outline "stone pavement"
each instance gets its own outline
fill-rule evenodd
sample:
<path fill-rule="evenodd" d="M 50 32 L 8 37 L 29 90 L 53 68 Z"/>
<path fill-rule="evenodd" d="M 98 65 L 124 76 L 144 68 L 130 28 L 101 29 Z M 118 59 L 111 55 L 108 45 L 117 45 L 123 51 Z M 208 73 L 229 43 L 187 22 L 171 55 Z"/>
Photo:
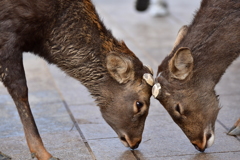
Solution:
<path fill-rule="evenodd" d="M 240 137 L 233 137 L 225 135 L 228 130 L 239 117 L 240 113 L 239 105 L 240 101 L 240 76 L 239 72 L 240 64 L 240 59 L 236 60 L 229 68 L 216 88 L 218 94 L 220 94 L 220 100 L 223 107 L 220 111 L 216 124 L 216 137 L 214 145 L 208 149 L 203 153 L 198 152 L 192 145 L 180 129 L 174 122 L 162 106 L 157 101 L 152 98 L 149 116 L 147 118 L 142 141 L 138 149 L 133 151 L 123 146 L 115 133 L 106 123 L 101 116 L 99 109 L 95 104 L 88 92 L 86 88 L 77 81 L 67 76 L 56 67 L 48 64 L 40 58 L 28 53 L 24 54 L 24 62 L 28 83 L 30 104 L 40 133 L 47 149 L 55 156 L 63 160 L 174 160 L 236 160 L 240 159 Z M 152 18 L 148 12 L 137 12 L 134 8 L 134 0 L 94 0 L 97 9 L 106 26 L 111 29 L 113 33 L 116 37 L 125 41 L 128 46 L 143 62 L 152 66 L 156 74 L 157 67 L 163 59 L 171 50 L 178 31 L 182 25 L 190 23 L 195 11 L 199 6 L 201 0 L 168 0 L 170 15 L 164 17 Z M 13 160 L 29 160 L 31 159 L 25 139 L 22 127 L 15 105 L 2 84 L 0 84 L 0 151 L 12 157 Z"/>

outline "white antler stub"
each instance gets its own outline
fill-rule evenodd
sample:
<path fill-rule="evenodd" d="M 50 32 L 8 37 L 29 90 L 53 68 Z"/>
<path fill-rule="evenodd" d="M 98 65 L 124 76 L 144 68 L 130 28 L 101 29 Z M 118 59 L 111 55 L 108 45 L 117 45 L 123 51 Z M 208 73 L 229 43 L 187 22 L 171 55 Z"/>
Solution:
<path fill-rule="evenodd" d="M 154 82 L 153 76 L 149 73 L 146 73 L 143 75 L 143 79 L 151 86 L 153 86 Z"/>
<path fill-rule="evenodd" d="M 152 88 L 152 94 L 154 98 L 156 98 L 160 92 L 161 88 L 161 87 L 160 83 L 158 83 L 154 84 L 154 86 Z"/>

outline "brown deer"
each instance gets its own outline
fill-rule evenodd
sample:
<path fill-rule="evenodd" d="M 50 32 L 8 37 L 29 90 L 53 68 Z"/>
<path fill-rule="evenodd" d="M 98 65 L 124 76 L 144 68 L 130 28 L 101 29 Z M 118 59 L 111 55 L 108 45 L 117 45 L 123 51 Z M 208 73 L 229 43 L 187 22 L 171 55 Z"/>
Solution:
<path fill-rule="evenodd" d="M 114 130 L 125 146 L 133 149 L 137 148 L 141 141 L 146 117 L 147 117 L 150 103 L 151 89 L 154 81 L 152 77 L 152 70 L 148 67 L 144 66 L 131 50 L 130 51 L 123 41 L 118 41 L 104 25 L 90 0 L 0 0 L 0 79 L 7 88 L 15 103 L 19 113 L 23 126 L 27 142 L 32 156 L 40 160 L 56 159 L 46 150 L 44 146 L 33 118 L 28 100 L 28 90 L 23 66 L 22 55 L 24 51 L 29 51 L 43 58 L 48 62 L 56 65 L 64 71 L 70 76 L 78 80 L 86 86 L 100 108 L 103 117 L 106 121 Z"/>
<path fill-rule="evenodd" d="M 195 147 L 202 152 L 213 144 L 214 140 L 214 133 L 215 123 L 219 110 L 220 110 L 218 97 L 214 90 L 216 84 L 217 84 L 227 68 L 240 54 L 240 1 L 228 0 L 203 0 L 201 6 L 190 25 L 182 27 L 179 33 L 172 51 L 162 62 L 158 69 L 156 83 L 152 90 L 153 95 L 165 108 L 176 123 L 183 131 Z M 234 128 L 230 132 L 230 134 L 237 134 L 238 130 L 236 126 L 240 124 L 240 123 L 236 123 Z"/>

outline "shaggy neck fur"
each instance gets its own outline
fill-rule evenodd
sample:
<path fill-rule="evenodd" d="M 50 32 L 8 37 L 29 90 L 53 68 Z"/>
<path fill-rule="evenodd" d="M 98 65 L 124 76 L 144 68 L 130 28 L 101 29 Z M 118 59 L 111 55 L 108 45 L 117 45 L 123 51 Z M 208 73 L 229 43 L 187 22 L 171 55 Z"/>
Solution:
<path fill-rule="evenodd" d="M 110 31 L 106 29 L 104 25 L 100 20 L 98 16 L 92 3 L 88 0 L 81 1 L 75 1 L 74 4 L 67 1 L 64 1 L 61 5 L 61 13 L 62 13 L 54 23 L 54 30 L 51 31 L 49 39 L 46 43 L 46 45 L 51 54 L 50 58 L 50 63 L 54 63 L 69 75 L 80 81 L 84 85 L 88 88 L 91 93 L 97 100 L 99 104 L 106 104 L 102 100 L 107 98 L 105 96 L 103 99 L 104 94 L 103 93 L 105 89 L 102 87 L 110 80 L 112 80 L 106 68 L 106 54 L 112 52 L 116 52 L 120 54 L 128 54 L 135 57 L 131 51 L 126 47 L 124 43 L 115 39 L 112 35 Z"/>
<path fill-rule="evenodd" d="M 173 51 L 163 62 L 159 69 L 163 68 L 167 65 L 169 60 L 177 50 L 178 48 L 183 47 L 187 47 L 191 50 L 194 60 L 194 77 L 200 77 L 201 79 L 213 81 L 216 85 L 224 73 L 227 67 L 239 56 L 240 52 L 240 44 L 239 46 L 240 36 L 239 24 L 240 10 L 240 2 L 229 0 L 203 0 L 200 9 L 197 13 L 192 24 L 189 25 L 188 31 L 186 35 L 179 44 L 175 47 Z"/>

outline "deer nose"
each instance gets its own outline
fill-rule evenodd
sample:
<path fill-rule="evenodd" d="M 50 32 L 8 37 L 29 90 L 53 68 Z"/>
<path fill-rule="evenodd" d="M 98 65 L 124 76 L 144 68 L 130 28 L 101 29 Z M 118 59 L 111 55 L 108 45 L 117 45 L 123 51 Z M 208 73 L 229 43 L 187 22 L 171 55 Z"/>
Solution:
<path fill-rule="evenodd" d="M 140 141 L 136 142 L 136 144 L 132 146 L 129 147 L 133 150 L 136 149 L 137 149 L 140 143 L 141 143 L 141 139 Z"/>
<path fill-rule="evenodd" d="M 192 143 L 193 145 L 198 151 L 203 152 L 205 151 L 205 146 L 203 147 L 202 148 L 200 143 L 200 145 L 198 144 Z"/>
<path fill-rule="evenodd" d="M 206 148 L 210 147 L 213 143 L 214 141 L 214 134 L 210 133 L 206 134 L 205 134 L 202 142 L 198 141 L 196 141 L 192 142 L 192 143 L 197 150 L 201 152 L 204 152 Z"/>
<path fill-rule="evenodd" d="M 141 142 L 141 138 L 135 138 L 131 139 L 127 137 L 129 136 L 124 135 L 126 136 L 123 136 L 120 138 L 123 144 L 127 147 L 129 147 L 134 150 L 134 149 L 138 148 L 138 147 Z"/>

